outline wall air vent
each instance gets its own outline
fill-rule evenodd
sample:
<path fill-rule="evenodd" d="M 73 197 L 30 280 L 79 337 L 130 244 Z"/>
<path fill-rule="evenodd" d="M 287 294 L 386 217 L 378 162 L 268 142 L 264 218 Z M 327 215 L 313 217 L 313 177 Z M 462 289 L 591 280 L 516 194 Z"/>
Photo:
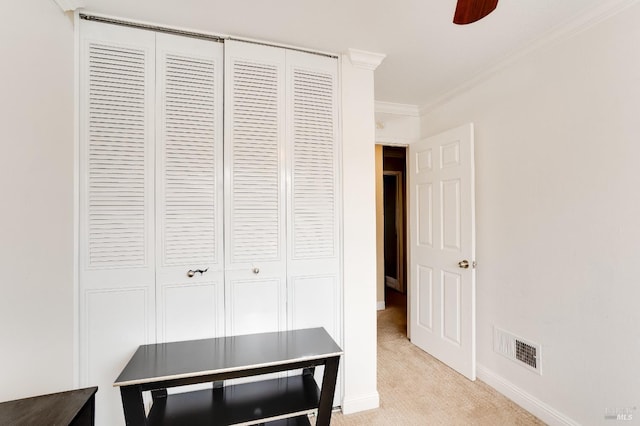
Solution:
<path fill-rule="evenodd" d="M 494 351 L 541 375 L 541 346 L 516 336 L 494 326 Z"/>

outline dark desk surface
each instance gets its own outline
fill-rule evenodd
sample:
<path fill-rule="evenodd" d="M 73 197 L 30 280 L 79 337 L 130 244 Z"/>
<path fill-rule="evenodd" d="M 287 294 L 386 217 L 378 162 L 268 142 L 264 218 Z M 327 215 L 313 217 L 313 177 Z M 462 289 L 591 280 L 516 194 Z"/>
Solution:
<path fill-rule="evenodd" d="M 322 327 L 310 329 L 265 333 L 168 343 L 145 345 L 139 347 L 115 382 L 113 386 L 124 386 L 220 373 L 243 370 L 248 368 L 283 365 L 298 361 L 320 359 L 344 354 L 342 350 Z"/>
<path fill-rule="evenodd" d="M 8 425 L 12 426 L 23 425 L 69 425 L 83 408 L 87 402 L 97 392 L 97 387 L 87 388 L 39 396 L 11 401 L 0 403 L 0 425 Z"/>

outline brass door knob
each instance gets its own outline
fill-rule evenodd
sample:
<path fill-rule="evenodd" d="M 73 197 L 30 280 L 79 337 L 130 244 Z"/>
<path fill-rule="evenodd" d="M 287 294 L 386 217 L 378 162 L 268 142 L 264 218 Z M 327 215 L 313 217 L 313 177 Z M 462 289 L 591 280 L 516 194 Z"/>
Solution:
<path fill-rule="evenodd" d="M 468 269 L 470 265 L 468 260 L 463 260 L 459 262 L 458 263 L 459 268 L 466 269 Z"/>

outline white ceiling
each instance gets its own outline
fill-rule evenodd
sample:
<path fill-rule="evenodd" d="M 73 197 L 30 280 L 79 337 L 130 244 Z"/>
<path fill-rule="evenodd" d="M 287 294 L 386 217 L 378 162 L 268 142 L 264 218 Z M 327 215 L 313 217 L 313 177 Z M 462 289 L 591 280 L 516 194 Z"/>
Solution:
<path fill-rule="evenodd" d="M 86 10 L 114 16 L 220 34 L 251 38 L 338 53 L 353 48 L 387 54 L 386 58 L 375 72 L 376 100 L 403 104 L 424 105 L 463 84 L 507 57 L 526 47 L 547 33 L 606 3 L 620 3 L 620 0 L 500 0 L 496 10 L 481 21 L 465 26 L 451 24 L 457 0 L 223 0 L 84 0 Z"/>

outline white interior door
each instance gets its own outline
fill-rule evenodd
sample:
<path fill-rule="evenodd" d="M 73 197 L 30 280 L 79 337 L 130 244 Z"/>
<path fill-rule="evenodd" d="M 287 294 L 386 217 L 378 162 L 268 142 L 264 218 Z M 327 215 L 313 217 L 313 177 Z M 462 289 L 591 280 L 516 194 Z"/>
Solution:
<path fill-rule="evenodd" d="M 157 303 L 157 333 L 159 342 L 215 337 L 224 334 L 223 191 L 223 44 L 217 42 L 158 33 L 156 37 L 156 141 L 157 147 L 156 170 L 157 258 L 156 281 Z"/>
<path fill-rule="evenodd" d="M 472 380 L 476 378 L 475 345 L 475 269 L 474 167 L 473 124 L 468 124 L 409 145 L 410 191 L 410 308 L 411 342 Z"/>

